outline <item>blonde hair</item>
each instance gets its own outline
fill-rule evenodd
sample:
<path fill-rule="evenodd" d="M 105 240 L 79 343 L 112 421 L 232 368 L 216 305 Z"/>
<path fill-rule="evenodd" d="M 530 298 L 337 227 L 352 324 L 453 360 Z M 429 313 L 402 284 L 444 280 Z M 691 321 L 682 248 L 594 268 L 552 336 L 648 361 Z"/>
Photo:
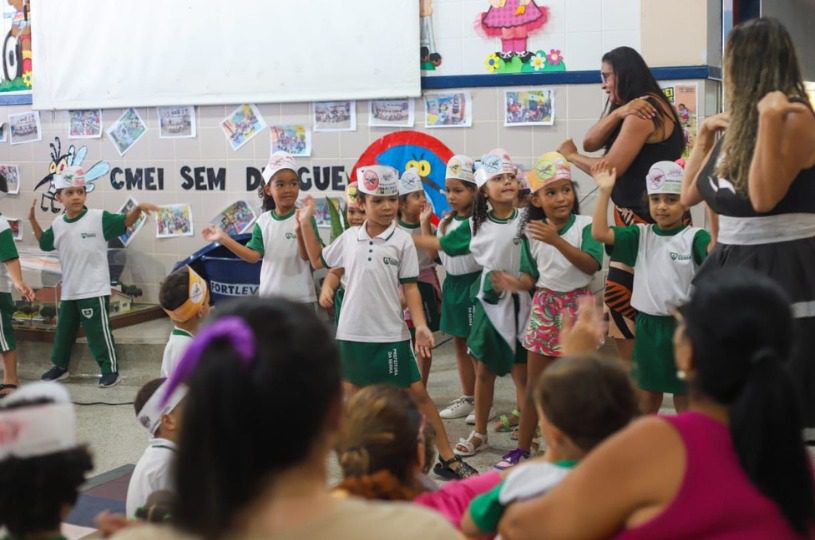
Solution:
<path fill-rule="evenodd" d="M 720 154 L 723 158 L 716 166 L 716 174 L 730 180 L 740 192 L 747 193 L 748 176 L 757 137 L 758 117 L 757 103 L 769 92 L 781 91 L 792 101 L 800 101 L 811 107 L 807 98 L 794 45 L 788 32 L 780 22 L 772 18 L 758 18 L 740 24 L 733 29 L 728 39 L 725 51 L 725 104 L 730 113 L 730 124 L 724 135 L 723 145 Z"/>

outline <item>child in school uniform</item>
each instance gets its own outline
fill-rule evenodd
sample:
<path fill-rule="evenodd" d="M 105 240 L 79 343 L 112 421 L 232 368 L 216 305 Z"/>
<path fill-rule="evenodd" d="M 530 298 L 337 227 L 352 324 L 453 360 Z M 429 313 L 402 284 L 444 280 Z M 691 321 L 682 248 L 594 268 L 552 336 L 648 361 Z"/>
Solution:
<path fill-rule="evenodd" d="M 399 290 L 401 286 L 416 329 L 415 350 L 421 356 L 428 356 L 433 344 L 433 335 L 426 323 L 420 295 L 416 283 L 419 273 L 417 252 L 410 235 L 398 228 L 395 222 L 398 206 L 398 173 L 392 167 L 374 165 L 358 168 L 357 177 L 361 204 L 365 207 L 366 217 L 364 224 L 347 230 L 329 246 L 322 249 L 312 227 L 301 227 L 301 233 L 313 267 L 343 268 L 348 280 L 336 336 L 340 351 L 343 376 L 349 391 L 376 383 L 385 383 L 407 388 L 437 433 L 436 444 L 440 455 L 434 471 L 441 476 L 455 478 L 471 476 L 475 470 L 453 454 L 441 419 L 421 380 L 411 345 L 410 333 L 404 320 Z M 308 197 L 301 212 L 301 221 L 313 219 L 314 201 Z"/>
<path fill-rule="evenodd" d="M 335 268 L 328 271 L 323 281 L 319 299 L 320 306 L 328 310 L 333 310 L 335 326 L 338 322 L 341 306 L 347 281 L 342 268 Z M 357 182 L 350 182 L 345 188 L 345 222 L 348 228 L 362 225 L 365 220 L 365 209 L 359 204 Z"/>
<path fill-rule="evenodd" d="M 401 176 L 399 182 L 399 208 L 397 226 L 411 236 L 435 234 L 430 221 L 433 211 L 432 207 L 428 201 L 422 183 L 422 179 L 416 170 L 411 168 L 405 171 Z M 437 255 L 435 250 L 423 250 L 418 251 L 419 265 L 419 273 L 417 284 L 420 293 L 426 321 L 430 330 L 434 332 L 439 330 L 441 291 L 441 287 L 437 276 L 435 259 Z M 432 353 L 427 358 L 419 357 L 419 366 L 423 384 L 427 386 L 432 360 Z M 409 310 L 404 313 L 412 336 L 415 332 Z"/>
<path fill-rule="evenodd" d="M 161 368 L 161 377 L 169 377 L 180 361 L 181 357 L 197 331 L 201 321 L 209 314 L 209 294 L 205 280 L 190 267 L 186 266 L 170 274 L 162 284 L 159 293 L 159 303 L 174 324 L 173 329 L 164 350 Z"/>
<path fill-rule="evenodd" d="M 0 267 L 0 355 L 3 361 L 3 380 L 0 386 L 0 399 L 18 388 L 19 381 L 17 375 L 16 341 L 12 321 L 13 314 L 16 310 L 11 293 L 13 287 L 25 300 L 34 301 L 34 293 L 30 286 L 23 280 L 19 257 L 11 228 L 6 218 L 0 215 L 0 262 L 4 263 Z M 6 179 L 0 176 L 0 199 L 7 193 Z"/>
<path fill-rule="evenodd" d="M 594 275 L 602 266 L 603 246 L 591 236 L 591 217 L 579 214 L 579 205 L 569 162 L 559 152 L 547 152 L 537 158 L 534 168 L 527 172 L 530 194 L 524 230 L 528 240 L 528 255 L 535 270 L 534 294 L 530 316 L 521 342 L 528 352 L 527 371 L 528 382 L 526 402 L 521 414 L 517 448 L 507 452 L 495 467 L 500 470 L 514 466 L 529 457 L 537 421 L 532 391 L 535 382 L 546 367 L 561 355 L 559 336 L 564 314 L 575 314 L 578 298 L 592 294 L 588 288 Z"/>
<path fill-rule="evenodd" d="M 36 218 L 36 199 L 32 204 L 28 216 L 40 248 L 44 251 L 57 251 L 62 271 L 61 294 L 57 325 L 51 357 L 52 367 L 41 376 L 42 380 L 60 380 L 68 377 L 68 368 L 71 352 L 80 324 L 84 329 L 89 345 L 101 370 L 99 387 L 111 387 L 119 382 L 117 356 L 109 319 L 110 275 L 107 254 L 109 241 L 125 232 L 138 218 L 142 212 L 149 213 L 157 209 L 154 204 L 140 203 L 127 214 L 114 214 L 98 209 L 88 209 L 85 205 L 87 193 L 92 190 L 93 183 L 86 186 L 84 170 L 78 166 L 69 166 L 53 178 L 57 199 L 64 207 L 64 213 L 55 219 L 47 230 L 43 231 Z"/>
<path fill-rule="evenodd" d="M 526 379 L 526 352 L 519 342 L 529 314 L 530 296 L 526 291 L 511 290 L 510 286 L 522 277 L 532 283 L 531 269 L 523 266 L 521 247 L 525 240 L 520 234 L 521 213 L 514 206 L 519 186 L 516 177 L 516 169 L 507 152 L 501 149 L 495 149 L 481 158 L 482 166 L 475 173 L 478 190 L 474 204 L 473 214 L 467 226 L 461 226 L 440 238 L 425 236 L 414 239 L 418 247 L 435 248 L 451 256 L 472 255 L 482 269 L 475 307 L 473 324 L 467 342 L 472 357 L 477 359 L 475 397 L 475 428 L 466 439 L 461 439 L 455 448 L 456 455 L 472 456 L 486 446 L 488 416 L 493 401 L 495 377 L 511 373 L 516 387 L 516 398 L 520 404 L 524 398 Z"/>
<path fill-rule="evenodd" d="M 540 428 L 547 445 L 546 454 L 513 468 L 506 478 L 490 490 L 472 500 L 461 521 L 461 530 L 469 537 L 479 537 L 496 533 L 502 516 L 510 504 L 540 496 L 554 488 L 591 450 L 617 431 L 625 427 L 637 415 L 637 399 L 626 374 L 616 364 L 591 355 L 583 354 L 558 359 L 545 370 L 533 387 L 534 402 L 539 411 Z"/>
<path fill-rule="evenodd" d="M 472 255 L 451 256 L 439 250 L 438 254 L 446 273 L 442 286 L 442 297 L 440 330 L 453 337 L 457 367 L 462 387 L 462 394 L 439 413 L 443 419 L 452 419 L 473 416 L 470 423 L 474 422 L 475 362 L 468 352 L 466 341 L 472 326 L 475 299 L 472 289 L 481 274 L 481 268 Z M 474 174 L 474 160 L 467 155 L 455 155 L 447 162 L 445 177 L 445 191 L 448 203 L 452 210 L 440 221 L 436 236 L 440 237 L 462 226 L 468 226 L 477 189 Z"/>
<path fill-rule="evenodd" d="M 692 279 L 706 256 L 711 237 L 703 228 L 685 226 L 682 219 L 687 209 L 679 201 L 683 171 L 679 164 L 669 161 L 659 161 L 651 167 L 646 178 L 646 185 L 649 208 L 656 224 L 642 224 L 625 227 L 609 227 L 607 220 L 608 201 L 616 180 L 616 172 L 601 161 L 592 170 L 592 174 L 600 189 L 592 227 L 593 237 L 607 245 L 612 259 L 636 268 L 631 306 L 638 310 L 636 322 L 636 336 L 632 364 L 633 377 L 641 390 L 641 406 L 644 413 L 658 413 L 665 392 L 673 394 L 674 406 L 678 412 L 687 409 L 686 384 L 677 377 L 673 351 L 673 336 L 676 322 L 671 312 L 685 303 L 689 295 Z"/>
<path fill-rule="evenodd" d="M 138 461 L 131 476 L 126 499 L 126 516 L 133 519 L 138 509 L 145 505 L 149 496 L 156 491 L 167 491 L 174 492 L 172 469 L 174 462 L 180 427 L 183 400 L 186 395 L 186 387 L 182 386 L 177 387 L 162 407 L 161 402 L 167 387 L 167 379 L 161 378 L 149 381 L 139 391 L 134 401 L 134 407 L 138 421 L 150 434 L 148 446 Z"/>
<path fill-rule="evenodd" d="M 202 230 L 203 238 L 210 242 L 218 242 L 245 261 L 251 263 L 262 261 L 258 296 L 263 297 L 278 295 L 293 301 L 314 304 L 317 300 L 315 288 L 306 254 L 302 252 L 297 233 L 296 204 L 299 194 L 298 166 L 291 155 L 282 151 L 275 151 L 262 172 L 264 184 L 258 191 L 263 200 L 263 212 L 254 224 L 251 240 L 244 246 L 213 224 Z"/>

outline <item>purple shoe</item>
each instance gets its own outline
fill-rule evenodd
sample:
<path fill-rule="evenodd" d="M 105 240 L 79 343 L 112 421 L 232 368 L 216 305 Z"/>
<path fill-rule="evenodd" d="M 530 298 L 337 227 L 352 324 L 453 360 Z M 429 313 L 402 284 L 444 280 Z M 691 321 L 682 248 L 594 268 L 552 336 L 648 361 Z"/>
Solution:
<path fill-rule="evenodd" d="M 494 468 L 499 471 L 508 469 L 517 465 L 523 461 L 527 460 L 530 456 L 529 452 L 522 450 L 519 447 L 508 452 L 502 456 L 502 460 L 497 463 Z"/>

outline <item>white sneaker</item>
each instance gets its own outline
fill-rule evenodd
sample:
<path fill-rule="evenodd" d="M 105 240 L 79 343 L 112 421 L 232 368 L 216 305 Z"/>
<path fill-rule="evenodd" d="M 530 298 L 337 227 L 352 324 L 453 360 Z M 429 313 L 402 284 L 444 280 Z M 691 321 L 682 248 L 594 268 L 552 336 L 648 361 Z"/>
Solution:
<path fill-rule="evenodd" d="M 441 419 L 456 419 L 464 417 L 474 411 L 473 397 L 462 396 L 452 401 L 445 409 L 439 412 Z"/>
<path fill-rule="evenodd" d="M 465 423 L 469 425 L 475 425 L 476 421 L 475 418 L 475 414 L 474 410 L 469 414 L 468 414 L 465 420 Z M 488 418 L 487 420 L 488 422 L 494 418 L 495 417 L 494 410 L 492 407 L 489 412 Z"/>

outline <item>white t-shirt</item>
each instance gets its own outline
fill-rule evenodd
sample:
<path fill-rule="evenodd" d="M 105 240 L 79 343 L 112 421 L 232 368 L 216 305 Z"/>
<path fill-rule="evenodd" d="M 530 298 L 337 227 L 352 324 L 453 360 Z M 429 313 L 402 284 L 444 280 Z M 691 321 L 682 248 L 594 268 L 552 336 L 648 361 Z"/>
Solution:
<path fill-rule="evenodd" d="M 254 225 L 252 237 L 246 246 L 262 254 L 262 262 L 258 295 L 262 297 L 277 295 L 296 302 L 311 303 L 316 302 L 316 293 L 309 262 L 300 256 L 295 228 L 296 223 L 295 210 L 284 216 L 280 216 L 272 210 L 262 213 Z"/>
<path fill-rule="evenodd" d="M 160 376 L 166 378 L 170 376 L 178 364 L 184 352 L 193 339 L 193 335 L 187 331 L 174 326 L 164 350 Z"/>
<path fill-rule="evenodd" d="M 57 250 L 62 272 L 62 285 L 61 300 L 75 300 L 107 296 L 111 294 L 108 256 L 108 241 L 125 232 L 125 214 L 112 214 L 99 209 L 85 209 L 78 217 L 70 219 L 64 214 L 56 218 L 49 229 L 43 232 L 39 242 L 40 248 L 45 251 Z"/>
<path fill-rule="evenodd" d="M 516 501 L 521 501 L 541 495 L 550 490 L 564 479 L 571 471 L 571 467 L 566 467 L 547 462 L 530 462 L 519 465 L 511 471 L 500 489 L 499 500 L 504 506 Z"/>
<path fill-rule="evenodd" d="M 155 491 L 164 490 L 174 492 L 174 486 L 170 470 L 176 455 L 176 447 L 173 442 L 162 438 L 151 438 L 147 448 L 138 461 L 132 474 L 128 488 L 126 502 L 126 514 L 128 518 L 134 518 L 137 510 L 145 505 L 148 497 Z"/>
<path fill-rule="evenodd" d="M 325 267 L 343 267 L 347 278 L 346 289 L 336 335 L 336 339 L 357 342 L 394 343 L 410 339 L 409 331 L 403 317 L 399 294 L 399 283 L 416 282 L 419 272 L 417 251 L 411 236 L 393 225 L 372 239 L 368 234 L 366 224 L 349 228 L 329 246 L 323 249 L 322 256 Z"/>
<path fill-rule="evenodd" d="M 9 224 L 5 217 L 0 216 L 0 293 L 11 293 L 13 284 L 5 264 L 4 263 L 19 258 L 15 243 L 14 244 L 13 234 Z"/>
<path fill-rule="evenodd" d="M 479 272 L 481 268 L 472 254 L 468 254 L 459 256 L 452 256 L 440 250 L 439 257 L 448 275 L 462 275 Z M 461 226 L 470 226 L 470 222 L 468 218 L 460 218 L 457 216 L 450 221 L 445 230 L 444 234 L 450 233 Z M 438 237 L 442 237 L 441 226 L 436 232 Z"/>
<path fill-rule="evenodd" d="M 473 235 L 473 218 L 468 218 L 466 227 L 460 226 L 447 232 L 440 241 L 442 251 L 451 256 L 459 256 L 471 254 L 476 264 L 483 268 L 485 274 L 492 271 L 504 271 L 516 276 L 520 275 L 521 260 L 521 244 L 519 232 L 519 224 L 522 214 L 515 209 L 507 219 L 498 219 L 490 212 L 487 217 L 479 226 L 477 233 Z"/>
<path fill-rule="evenodd" d="M 528 236 L 530 253 L 537 267 L 539 276 L 535 287 L 548 289 L 558 292 L 569 292 L 579 288 L 587 287 L 593 279 L 593 274 L 585 274 L 573 264 L 556 248 L 549 244 L 534 239 Z M 560 236 L 568 243 L 590 254 L 602 264 L 602 245 L 591 238 L 590 231 L 592 220 L 591 216 L 573 215 L 573 219 L 561 231 Z"/>

